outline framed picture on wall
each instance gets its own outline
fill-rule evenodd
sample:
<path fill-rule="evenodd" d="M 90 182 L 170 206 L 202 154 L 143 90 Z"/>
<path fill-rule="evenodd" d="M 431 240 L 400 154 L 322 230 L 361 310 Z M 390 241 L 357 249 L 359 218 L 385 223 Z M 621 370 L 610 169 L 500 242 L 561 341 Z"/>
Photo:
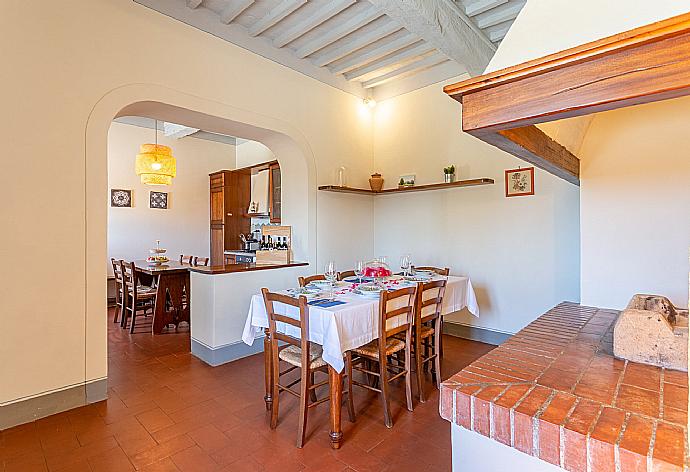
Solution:
<path fill-rule="evenodd" d="M 168 193 L 162 192 L 150 191 L 150 208 L 155 209 L 168 209 Z"/>
<path fill-rule="evenodd" d="M 110 203 L 111 207 L 132 207 L 132 191 L 124 189 L 111 189 L 110 198 Z"/>
<path fill-rule="evenodd" d="M 506 197 L 522 196 L 529 195 L 534 195 L 534 167 L 523 168 L 508 170 L 505 171 L 505 185 Z"/>

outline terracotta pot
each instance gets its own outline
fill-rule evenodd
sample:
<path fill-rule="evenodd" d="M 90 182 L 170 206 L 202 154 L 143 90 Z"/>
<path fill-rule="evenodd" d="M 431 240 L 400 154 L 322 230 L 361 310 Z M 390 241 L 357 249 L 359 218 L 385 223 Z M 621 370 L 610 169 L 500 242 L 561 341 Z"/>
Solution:
<path fill-rule="evenodd" d="M 381 191 L 383 186 L 384 180 L 381 176 L 381 174 L 375 173 L 374 172 L 369 180 L 370 186 L 373 192 L 379 192 Z"/>

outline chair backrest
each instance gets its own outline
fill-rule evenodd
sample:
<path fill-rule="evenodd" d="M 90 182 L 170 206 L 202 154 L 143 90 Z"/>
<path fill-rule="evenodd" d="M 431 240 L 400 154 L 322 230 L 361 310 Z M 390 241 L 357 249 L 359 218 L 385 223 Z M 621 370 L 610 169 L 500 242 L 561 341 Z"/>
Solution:
<path fill-rule="evenodd" d="M 271 344 L 272 350 L 275 350 L 277 356 L 278 343 L 275 341 L 282 341 L 289 344 L 300 347 L 302 351 L 302 366 L 309 366 L 309 348 L 308 335 L 309 321 L 306 297 L 301 296 L 297 299 L 286 295 L 271 292 L 266 288 L 262 288 L 262 293 L 265 305 L 269 323 L 269 334 L 272 341 Z M 279 303 L 298 308 L 299 312 L 299 319 L 276 313 L 274 303 Z M 299 328 L 300 332 L 300 339 L 277 331 L 276 322 L 282 322 L 293 326 Z"/>
<path fill-rule="evenodd" d="M 442 306 L 447 280 L 445 279 L 422 283 L 418 283 L 415 300 L 414 319 L 414 325 L 418 327 L 424 322 L 433 320 L 441 316 Z M 432 291 L 436 292 L 435 296 L 427 297 L 424 296 Z M 427 308 L 433 306 L 433 309 Z"/>
<path fill-rule="evenodd" d="M 195 256 L 189 255 L 180 255 L 179 261 L 180 263 L 184 263 L 192 265 L 192 264 L 194 257 Z"/>
<path fill-rule="evenodd" d="M 134 262 L 126 262 L 121 259 L 120 263 L 123 279 L 123 292 L 131 291 L 134 302 L 132 306 L 136 306 L 137 298 L 138 294 L 137 291 L 137 287 L 138 283 L 136 270 Z"/>
<path fill-rule="evenodd" d="M 111 262 L 113 269 L 115 280 L 117 285 L 122 285 L 123 281 L 123 278 L 121 264 L 121 260 L 119 261 L 113 258 L 111 258 Z"/>
<path fill-rule="evenodd" d="M 386 339 L 406 330 L 411 330 L 413 319 L 413 315 L 416 287 L 407 287 L 392 291 L 383 290 L 380 295 L 379 310 L 379 347 L 381 355 L 385 355 Z M 403 323 L 394 328 L 388 329 L 387 325 L 388 320 L 402 315 L 405 318 Z M 403 305 L 398 308 L 389 307 L 389 304 L 395 300 L 402 300 Z"/>
<path fill-rule="evenodd" d="M 310 283 L 314 281 L 322 280 L 326 280 L 326 279 L 325 275 L 321 274 L 311 275 L 313 276 L 303 277 L 298 277 L 299 287 L 303 287 Z"/>
<path fill-rule="evenodd" d="M 201 258 L 203 257 L 194 257 L 193 261 L 193 265 L 196 266 L 208 266 L 209 260 L 209 258 L 207 257 Z"/>
<path fill-rule="evenodd" d="M 441 276 L 448 276 L 449 274 L 449 268 L 441 268 L 430 266 L 414 266 L 415 271 L 416 270 L 423 270 L 432 271 L 436 273 Z"/>
<path fill-rule="evenodd" d="M 346 278 L 356 276 L 355 271 L 353 270 L 347 270 L 349 271 L 338 272 L 337 276 L 337 280 L 340 281 L 341 281 Z"/>

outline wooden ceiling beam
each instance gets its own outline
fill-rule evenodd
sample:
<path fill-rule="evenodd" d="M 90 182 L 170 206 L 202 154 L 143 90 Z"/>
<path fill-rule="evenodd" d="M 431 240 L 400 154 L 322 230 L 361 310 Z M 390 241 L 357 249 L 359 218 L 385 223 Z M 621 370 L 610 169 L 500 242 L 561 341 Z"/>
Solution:
<path fill-rule="evenodd" d="M 307 33 L 338 14 L 355 3 L 355 0 L 331 0 L 328 4 L 320 8 L 314 13 L 283 33 L 274 40 L 274 46 L 278 47 L 282 47 Z"/>
<path fill-rule="evenodd" d="M 264 16 L 249 27 L 248 31 L 251 36 L 257 36 L 267 30 L 274 26 L 307 3 L 307 0 L 283 0 L 282 2 L 273 8 Z"/>
<path fill-rule="evenodd" d="M 311 40 L 296 51 L 296 55 L 301 58 L 304 58 L 339 40 L 380 17 L 383 14 L 372 7 L 361 13 L 356 15 L 351 19 L 336 26 L 327 33 Z"/>
<path fill-rule="evenodd" d="M 568 176 L 579 176 L 579 166 L 575 168 L 574 156 L 532 125 L 671 98 L 690 95 L 690 13 L 688 13 L 521 64 L 444 87 L 446 93 L 463 104 L 462 113 L 463 130 L 491 144 L 509 152 L 574 183 Z"/>
<path fill-rule="evenodd" d="M 220 16 L 220 21 L 225 24 L 230 24 L 238 16 L 253 4 L 256 0 L 240 0 L 236 2 L 231 1 L 229 5 L 221 11 Z"/>

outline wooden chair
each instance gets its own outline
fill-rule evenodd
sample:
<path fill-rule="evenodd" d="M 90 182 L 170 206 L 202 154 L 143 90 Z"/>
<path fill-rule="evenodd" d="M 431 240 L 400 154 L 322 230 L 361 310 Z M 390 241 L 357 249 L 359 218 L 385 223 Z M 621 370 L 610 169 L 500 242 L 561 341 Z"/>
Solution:
<path fill-rule="evenodd" d="M 120 262 L 123 279 L 124 292 L 126 292 L 126 299 L 121 323 L 121 327 L 126 328 L 127 324 L 127 320 L 131 314 L 130 333 L 134 332 L 137 313 L 143 310 L 145 315 L 148 310 L 153 310 L 156 296 L 156 289 L 152 287 L 140 286 L 134 262 L 127 263 L 121 260 Z"/>
<path fill-rule="evenodd" d="M 325 275 L 319 274 L 315 275 L 314 275 L 306 277 L 298 277 L 299 287 L 303 287 L 310 283 L 314 281 L 322 280 L 326 280 L 326 279 Z"/>
<path fill-rule="evenodd" d="M 447 277 L 449 274 L 449 268 L 440 268 L 432 266 L 415 266 L 414 269 L 417 270 L 422 270 L 433 271 L 438 275 Z M 442 359 L 443 356 L 443 337 L 441 336 L 438 347 L 439 354 Z M 426 372 L 428 366 L 426 364 L 424 367 Z M 440 322 L 441 330 L 442 335 L 442 321 Z"/>
<path fill-rule="evenodd" d="M 192 265 L 197 266 L 208 266 L 209 261 L 209 257 L 199 257 L 195 256 L 193 259 Z"/>
<path fill-rule="evenodd" d="M 356 275 L 354 270 L 347 270 L 349 271 L 338 272 L 337 277 L 337 281 L 341 281 L 346 278 L 351 277 L 355 277 Z"/>
<path fill-rule="evenodd" d="M 423 369 L 426 373 L 426 366 L 433 361 L 433 366 L 431 370 L 433 382 L 440 388 L 441 377 L 440 364 L 440 349 L 442 329 L 442 317 L 441 313 L 444 294 L 447 281 L 443 279 L 422 283 L 418 283 L 415 300 L 414 315 L 413 340 L 416 368 L 416 372 L 420 403 L 425 401 Z M 433 292 L 434 296 L 427 296 Z"/>
<path fill-rule="evenodd" d="M 194 256 L 190 255 L 180 255 L 179 262 L 182 263 L 190 264 L 191 266 L 194 258 Z"/>
<path fill-rule="evenodd" d="M 390 292 L 382 291 L 380 297 L 378 339 L 346 353 L 346 362 L 348 389 L 352 392 L 352 386 L 356 385 L 380 393 L 384 414 L 385 425 L 390 429 L 393 425 L 389 403 L 389 383 L 401 377 L 405 378 L 406 396 L 406 406 L 409 411 L 413 411 L 411 388 L 411 357 L 413 312 L 416 287 L 407 287 Z M 363 372 L 369 376 L 376 376 L 380 388 L 353 380 L 352 375 L 353 369 Z M 389 363 L 389 357 L 404 350 L 404 365 Z M 388 329 L 389 320 L 397 317 L 403 317 L 402 324 L 394 328 Z M 401 300 L 406 303 L 400 308 L 392 308 L 388 305 L 395 300 Z M 378 363 L 378 373 L 366 367 L 372 363 Z M 398 339 L 395 335 L 405 333 L 405 340 Z M 360 368 L 359 364 L 365 365 Z"/>
<path fill-rule="evenodd" d="M 123 280 L 121 264 L 122 261 L 115 260 L 114 258 L 111 258 L 111 262 L 115 279 L 115 313 L 113 322 L 117 324 L 119 316 L 123 316 L 124 308 L 124 301 L 126 297 L 123 290 Z"/>
<path fill-rule="evenodd" d="M 299 399 L 299 413 L 297 443 L 297 447 L 301 448 L 304 444 L 308 413 L 309 408 L 328 401 L 329 397 L 318 400 L 314 390 L 329 383 L 328 379 L 314 384 L 314 373 L 318 371 L 328 374 L 328 367 L 322 356 L 322 346 L 308 341 L 309 319 L 306 298 L 302 296 L 297 299 L 284 295 L 270 292 L 264 287 L 262 291 L 269 322 L 269 334 L 271 341 L 271 368 L 270 375 L 272 402 L 270 428 L 275 429 L 278 423 L 279 401 L 280 392 L 288 392 Z M 299 312 L 299 319 L 279 314 L 274 311 L 275 302 L 298 308 Z M 300 333 L 299 338 L 278 332 L 276 328 L 276 322 L 281 322 L 299 329 Z M 280 377 L 296 369 L 300 369 L 300 377 L 286 385 L 280 384 Z M 351 395 L 348 391 L 350 419 L 354 421 L 354 413 Z M 280 360 L 292 365 L 285 370 L 280 372 Z M 300 382 L 300 391 L 296 392 L 291 387 Z M 279 347 L 279 341 L 286 344 Z"/>
<path fill-rule="evenodd" d="M 448 276 L 449 274 L 449 268 L 441 268 L 430 266 L 414 266 L 415 271 L 416 270 L 423 270 L 436 272 L 438 275 L 443 276 Z"/>

